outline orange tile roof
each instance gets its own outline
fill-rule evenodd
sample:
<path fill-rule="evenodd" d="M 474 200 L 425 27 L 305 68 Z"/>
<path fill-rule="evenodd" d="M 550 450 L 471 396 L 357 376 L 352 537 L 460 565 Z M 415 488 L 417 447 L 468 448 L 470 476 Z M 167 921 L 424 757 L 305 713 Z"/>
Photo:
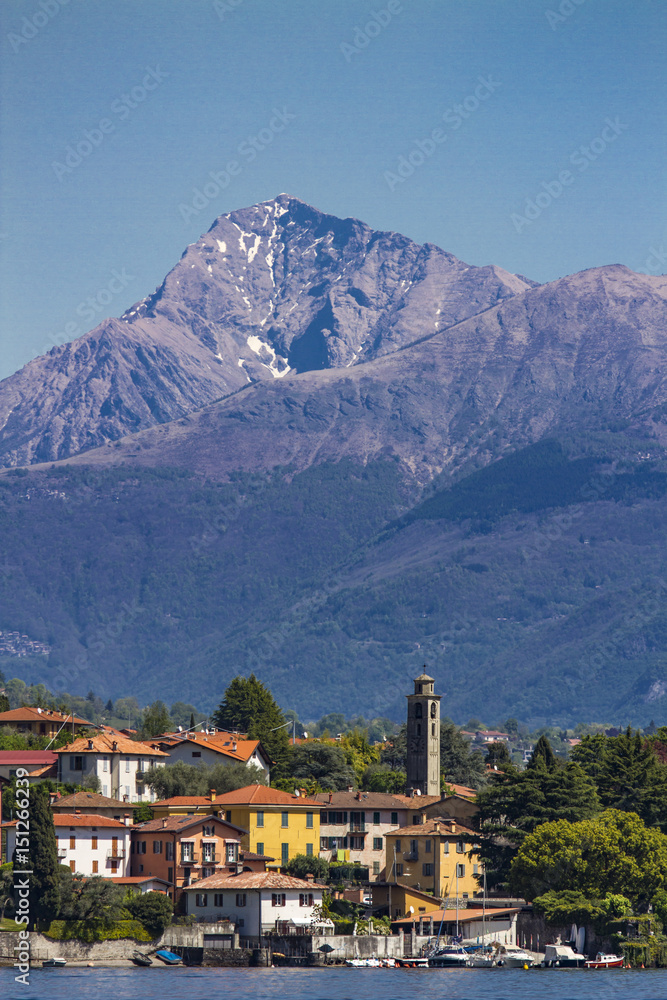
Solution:
<path fill-rule="evenodd" d="M 162 800 L 158 800 L 152 803 L 151 806 L 189 806 L 216 805 L 218 798 L 213 799 L 209 796 L 175 796 Z"/>
<path fill-rule="evenodd" d="M 78 813 L 74 814 L 60 813 L 53 814 L 54 825 L 57 827 L 68 827 L 72 826 L 87 827 L 109 827 L 119 829 L 130 830 L 123 822 L 108 817 L 91 814 L 86 814 Z"/>
<path fill-rule="evenodd" d="M 440 817 L 430 817 L 424 823 L 402 827 L 391 831 L 390 837 L 410 836 L 414 837 L 426 835 L 435 835 L 458 836 L 464 834 L 478 838 L 479 834 L 461 824 L 458 820 Z M 435 830 L 437 825 L 440 830 Z"/>
<path fill-rule="evenodd" d="M 73 720 L 75 725 L 91 725 L 88 721 L 75 716 L 72 721 L 72 715 L 64 715 L 56 710 L 42 709 L 30 706 L 25 706 L 0 713 L 0 724 L 16 722 L 31 722 L 50 721 L 61 724 L 67 721 L 71 724 Z"/>
<path fill-rule="evenodd" d="M 200 746 L 238 761 L 245 763 L 250 759 L 260 745 L 258 740 L 248 740 L 235 737 L 230 733 L 216 733 L 214 734 L 196 733 L 189 736 L 185 736 L 181 734 L 167 734 L 154 740 L 154 744 L 166 747 L 187 744 Z"/>
<path fill-rule="evenodd" d="M 323 886 L 288 875 L 268 872 L 243 872 L 237 875 L 229 875 L 225 873 L 215 874 L 199 881 L 187 888 L 196 888 L 198 892 L 203 889 L 212 889 L 216 888 L 232 890 L 245 889 L 304 889 L 312 892 L 314 888 L 322 891 Z"/>
<path fill-rule="evenodd" d="M 236 790 L 221 794 L 216 796 L 216 803 L 227 805 L 244 805 L 248 804 L 261 805 L 305 806 L 322 809 L 324 804 L 313 799 L 288 793 L 281 790 L 257 784 L 253 784 Z"/>
<path fill-rule="evenodd" d="M 140 756 L 169 756 L 168 754 L 145 743 L 132 740 L 126 737 L 104 734 L 100 734 L 89 738 L 82 737 L 69 744 L 58 749 L 56 753 L 95 753 L 110 754 L 114 753 L 129 754 Z"/>

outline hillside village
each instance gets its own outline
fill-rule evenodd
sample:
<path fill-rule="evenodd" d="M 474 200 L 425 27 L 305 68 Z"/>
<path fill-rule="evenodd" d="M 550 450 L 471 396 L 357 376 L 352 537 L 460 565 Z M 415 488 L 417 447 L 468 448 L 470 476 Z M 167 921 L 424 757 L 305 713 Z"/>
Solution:
<path fill-rule="evenodd" d="M 25 705 L 0 711 L 0 789 L 2 793 L 2 890 L 5 897 L 3 930 L 13 928 L 12 866 L 51 852 L 51 870 L 41 875 L 58 885 L 59 902 L 37 905 L 30 928 L 61 942 L 69 937 L 103 941 L 134 912 L 145 935 L 194 933 L 203 953 L 202 933 L 221 951 L 247 956 L 273 942 L 272 951 L 295 959 L 316 953 L 321 936 L 344 936 L 343 955 L 367 936 L 373 949 L 392 947 L 406 957 L 435 939 L 538 948 L 572 921 L 588 924 L 592 941 L 615 933 L 631 957 L 649 946 L 639 933 L 649 915 L 654 946 L 667 910 L 667 731 L 643 734 L 613 728 L 573 737 L 562 734 L 558 756 L 544 734 L 528 745 L 514 719 L 506 729 L 461 729 L 441 718 L 436 683 L 424 670 L 407 697 L 406 724 L 371 744 L 367 732 L 309 734 L 283 714 L 257 678 L 235 678 L 212 719 L 148 735 L 166 719 L 157 703 L 144 713 L 139 730 L 92 723 L 82 716 L 45 705 Z M 653 861 L 650 878 L 604 873 L 595 845 L 580 874 L 571 863 L 566 881 L 548 877 L 544 854 L 575 856 L 579 834 L 612 837 L 617 852 L 645 852 Z M 22 850 L 21 819 L 31 816 L 29 854 Z"/>

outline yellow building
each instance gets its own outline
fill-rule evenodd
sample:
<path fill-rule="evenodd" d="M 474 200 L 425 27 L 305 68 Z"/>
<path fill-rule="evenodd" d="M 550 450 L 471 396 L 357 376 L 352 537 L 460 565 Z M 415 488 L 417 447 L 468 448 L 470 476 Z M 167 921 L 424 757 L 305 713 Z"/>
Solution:
<path fill-rule="evenodd" d="M 398 882 L 376 882 L 371 884 L 372 906 L 374 915 L 381 916 L 389 915 L 393 920 L 406 916 L 413 916 L 414 920 L 419 920 L 437 911 L 441 905 L 439 898 Z"/>
<path fill-rule="evenodd" d="M 277 859 L 267 867 L 283 867 L 297 854 L 318 856 L 320 841 L 320 811 L 323 807 L 322 803 L 303 796 L 260 785 L 251 785 L 243 788 L 216 796 L 215 801 L 221 819 L 247 830 L 248 834 L 242 838 L 242 849 Z"/>
<path fill-rule="evenodd" d="M 474 876 L 483 871 L 474 855 L 471 861 L 469 853 L 478 839 L 474 831 L 454 820 L 440 817 L 425 818 L 423 823 L 395 829 L 386 839 L 386 882 L 399 882 L 440 898 L 472 898 L 480 889 Z"/>

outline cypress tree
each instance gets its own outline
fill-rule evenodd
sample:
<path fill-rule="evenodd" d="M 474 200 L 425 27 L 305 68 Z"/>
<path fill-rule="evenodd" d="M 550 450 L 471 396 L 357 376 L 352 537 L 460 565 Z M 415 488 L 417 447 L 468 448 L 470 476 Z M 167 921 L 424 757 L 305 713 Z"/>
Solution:
<path fill-rule="evenodd" d="M 246 733 L 249 739 L 258 739 L 273 761 L 272 778 L 286 777 L 290 755 L 289 735 L 284 715 L 268 689 L 256 677 L 253 672 L 249 678 L 237 677 L 233 679 L 225 692 L 224 697 L 213 717 L 214 724 L 224 729 L 235 729 Z"/>
<path fill-rule="evenodd" d="M 28 812 L 29 834 L 29 845 L 26 856 L 21 849 L 15 849 L 12 860 L 16 871 L 32 871 L 29 877 L 29 900 L 30 904 L 28 929 L 34 929 L 37 922 L 46 925 L 58 915 L 60 904 L 60 884 L 56 837 L 53 817 L 48 800 L 48 793 L 43 791 L 39 787 L 31 786 Z M 17 875 L 17 882 L 23 877 Z"/>

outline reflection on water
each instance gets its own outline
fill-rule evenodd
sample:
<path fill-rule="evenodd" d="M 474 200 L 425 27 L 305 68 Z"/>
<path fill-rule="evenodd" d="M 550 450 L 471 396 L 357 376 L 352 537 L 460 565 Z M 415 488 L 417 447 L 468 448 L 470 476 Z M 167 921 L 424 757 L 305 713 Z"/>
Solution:
<path fill-rule="evenodd" d="M 32 969 L 29 987 L 14 983 L 14 970 L 0 968 L 0 997 L 4 1000 L 173 1000 L 227 1000 L 231 994 L 235 1000 L 407 1000 L 512 1000 L 667 1000 L 667 970 L 557 970 L 411 970 L 334 968 L 330 969 L 231 969 L 141 968 L 130 967 L 107 969 L 73 968 L 43 970 Z"/>

